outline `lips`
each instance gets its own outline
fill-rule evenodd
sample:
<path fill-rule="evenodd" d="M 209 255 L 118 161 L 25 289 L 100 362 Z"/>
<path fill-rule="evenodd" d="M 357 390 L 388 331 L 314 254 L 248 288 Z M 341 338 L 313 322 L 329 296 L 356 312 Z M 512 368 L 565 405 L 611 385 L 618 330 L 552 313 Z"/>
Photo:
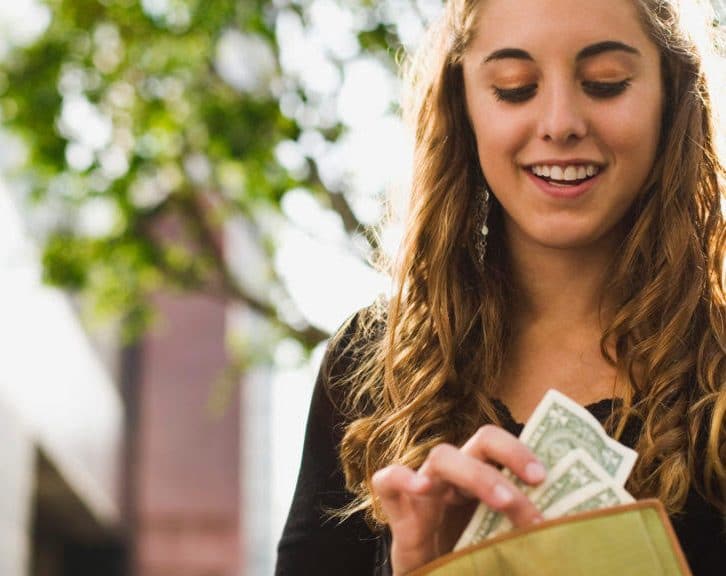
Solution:
<path fill-rule="evenodd" d="M 562 199 L 573 199 L 582 196 L 596 184 L 604 171 L 604 166 L 589 163 L 587 164 L 573 164 L 561 165 L 541 164 L 533 165 L 525 169 L 528 176 L 539 189 L 551 198 Z"/>

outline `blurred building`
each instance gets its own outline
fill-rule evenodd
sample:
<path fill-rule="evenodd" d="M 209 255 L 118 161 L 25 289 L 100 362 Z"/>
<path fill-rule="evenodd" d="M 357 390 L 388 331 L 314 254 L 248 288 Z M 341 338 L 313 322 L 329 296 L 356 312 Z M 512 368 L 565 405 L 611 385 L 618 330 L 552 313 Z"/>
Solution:
<path fill-rule="evenodd" d="M 226 312 L 224 304 L 192 296 L 159 295 L 155 301 L 159 316 L 158 326 L 137 345 L 120 349 L 115 338 L 91 340 L 80 324 L 72 302 L 65 294 L 41 285 L 37 253 L 24 234 L 20 218 L 4 190 L 0 189 L 0 339 L 4 359 L 0 368 L 0 576 L 237 576 L 244 572 L 242 558 L 240 411 L 238 388 L 233 388 L 223 411 L 208 409 L 226 364 L 225 346 Z"/>
<path fill-rule="evenodd" d="M 63 295 L 40 284 L 37 257 L 24 235 L 20 220 L 5 190 L 0 190 L 0 348 L 4 352 L 0 368 L 0 547 L 0 574 L 7 576 L 78 574 L 120 574 L 124 564 L 124 539 L 121 519 L 121 469 L 124 429 L 123 402 L 108 371 L 78 322 L 70 301 Z"/>
<path fill-rule="evenodd" d="M 155 300 L 160 319 L 155 329 L 140 344 L 133 355 L 127 355 L 127 396 L 130 400 L 132 430 L 130 526 L 133 534 L 134 576 L 238 576 L 241 567 L 240 497 L 240 412 L 236 385 L 223 411 L 210 409 L 210 400 L 223 384 L 221 377 L 227 361 L 225 353 L 225 305 L 201 297 L 162 295 Z"/>

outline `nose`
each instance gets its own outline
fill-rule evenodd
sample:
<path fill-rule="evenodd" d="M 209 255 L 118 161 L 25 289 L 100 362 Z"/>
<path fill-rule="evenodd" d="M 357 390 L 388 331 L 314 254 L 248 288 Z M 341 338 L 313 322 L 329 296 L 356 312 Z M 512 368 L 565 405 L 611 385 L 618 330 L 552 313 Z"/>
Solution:
<path fill-rule="evenodd" d="M 544 140 L 556 143 L 566 143 L 581 139 L 587 134 L 588 124 L 582 102 L 576 88 L 563 82 L 549 87 L 541 99 L 542 105 L 538 127 L 538 136 Z"/>

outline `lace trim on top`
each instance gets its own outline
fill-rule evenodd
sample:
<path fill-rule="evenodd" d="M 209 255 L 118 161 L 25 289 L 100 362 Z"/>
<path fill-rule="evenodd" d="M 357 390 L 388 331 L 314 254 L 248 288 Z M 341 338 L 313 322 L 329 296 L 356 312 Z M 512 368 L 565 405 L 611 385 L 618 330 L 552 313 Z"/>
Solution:
<path fill-rule="evenodd" d="M 584 406 L 600 423 L 604 423 L 616 407 L 622 403 L 622 400 L 618 398 L 607 398 Z M 503 427 L 514 435 L 519 436 L 524 428 L 524 424 L 515 420 L 506 404 L 498 398 L 493 398 L 492 401 L 501 419 Z"/>

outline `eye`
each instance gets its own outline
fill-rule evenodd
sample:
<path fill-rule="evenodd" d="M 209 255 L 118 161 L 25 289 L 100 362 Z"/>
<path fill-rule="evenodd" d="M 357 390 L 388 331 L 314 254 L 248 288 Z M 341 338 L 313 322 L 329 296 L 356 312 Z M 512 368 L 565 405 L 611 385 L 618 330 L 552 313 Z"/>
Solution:
<path fill-rule="evenodd" d="M 493 87 L 494 94 L 497 100 L 512 103 L 520 103 L 530 99 L 536 94 L 537 84 L 529 84 L 531 85 L 520 86 L 515 88 L 507 89 Z"/>
<path fill-rule="evenodd" d="M 585 81 L 582 82 L 582 86 L 589 95 L 595 98 L 610 98 L 622 94 L 631 84 L 631 79 L 626 79 L 622 81 L 610 83 L 605 82 Z"/>

